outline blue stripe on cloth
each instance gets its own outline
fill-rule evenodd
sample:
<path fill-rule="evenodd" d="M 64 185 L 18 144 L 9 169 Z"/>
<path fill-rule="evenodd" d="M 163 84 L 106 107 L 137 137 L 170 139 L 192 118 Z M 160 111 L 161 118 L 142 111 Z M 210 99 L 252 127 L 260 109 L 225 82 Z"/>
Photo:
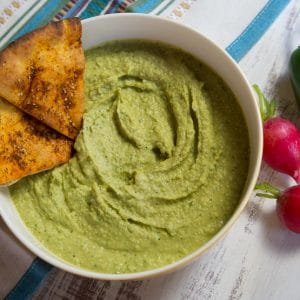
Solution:
<path fill-rule="evenodd" d="M 16 285 L 4 299 L 5 300 L 23 300 L 30 299 L 33 294 L 48 273 L 53 267 L 39 258 L 36 258 Z"/>
<path fill-rule="evenodd" d="M 80 15 L 80 19 L 86 19 L 100 14 L 110 1 L 108 0 L 94 0 L 90 2 L 86 8 Z"/>
<path fill-rule="evenodd" d="M 65 4 L 66 1 L 56 0 L 50 0 L 52 1 L 47 1 L 44 6 L 42 6 L 40 10 L 23 26 L 21 30 L 17 31 L 19 32 L 13 36 L 11 40 L 15 40 L 26 33 L 31 31 L 39 27 L 48 23 L 49 21 L 49 15 L 51 20 L 52 19 L 52 15 L 57 13 L 56 12 Z"/>
<path fill-rule="evenodd" d="M 290 1 L 291 0 L 270 0 L 253 20 L 245 29 L 226 49 L 226 50 L 237 62 L 241 60 L 247 53 L 258 41 L 267 30 L 277 17 Z"/>

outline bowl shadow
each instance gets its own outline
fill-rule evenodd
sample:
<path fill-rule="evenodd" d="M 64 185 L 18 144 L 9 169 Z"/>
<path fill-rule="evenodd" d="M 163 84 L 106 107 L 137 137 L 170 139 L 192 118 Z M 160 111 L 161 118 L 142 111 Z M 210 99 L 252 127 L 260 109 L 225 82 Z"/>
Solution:
<path fill-rule="evenodd" d="M 263 234 L 264 238 L 265 246 L 270 249 L 273 253 L 283 255 L 281 256 L 286 256 L 292 253 L 296 252 L 300 252 L 300 234 L 294 233 L 289 230 L 282 224 L 277 215 L 276 211 L 274 206 L 274 210 L 266 212 L 262 212 L 261 216 L 263 228 Z"/>

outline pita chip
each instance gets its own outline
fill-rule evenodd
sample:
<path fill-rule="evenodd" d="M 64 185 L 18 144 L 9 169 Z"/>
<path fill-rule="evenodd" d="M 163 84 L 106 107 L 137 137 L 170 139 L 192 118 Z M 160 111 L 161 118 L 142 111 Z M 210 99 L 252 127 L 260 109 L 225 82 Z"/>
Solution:
<path fill-rule="evenodd" d="M 0 185 L 8 184 L 24 176 L 32 174 L 52 168 L 69 160 L 71 156 L 73 142 L 67 138 L 18 109 L 4 100 L 0 98 Z"/>
<path fill-rule="evenodd" d="M 75 18 L 71 18 L 56 22 L 53 22 L 43 27 L 26 34 L 11 44 L 0 53 L 0 95 L 12 104 L 64 135 L 72 139 L 75 139 L 82 125 L 82 116 L 84 108 L 84 91 L 83 87 L 84 61 L 84 55 L 81 43 L 81 24 L 79 19 Z"/>

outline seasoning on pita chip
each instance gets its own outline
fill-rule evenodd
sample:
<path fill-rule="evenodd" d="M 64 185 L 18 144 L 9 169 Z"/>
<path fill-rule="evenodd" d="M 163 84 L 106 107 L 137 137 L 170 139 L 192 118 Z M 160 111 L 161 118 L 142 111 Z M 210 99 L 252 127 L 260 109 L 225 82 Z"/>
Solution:
<path fill-rule="evenodd" d="M 4 100 L 0 98 L 0 185 L 6 184 L 21 178 L 21 177 L 49 169 L 55 166 L 68 161 L 71 156 L 73 142 L 69 139 L 43 124 L 15 107 Z"/>
<path fill-rule="evenodd" d="M 57 22 L 53 22 L 41 28 L 26 34 L 11 44 L 0 53 L 0 95 L 12 104 L 71 139 L 75 139 L 82 125 L 82 118 L 84 107 L 84 91 L 83 87 L 84 59 L 84 55 L 81 43 L 81 24 L 79 19 L 75 18 L 71 18 Z"/>

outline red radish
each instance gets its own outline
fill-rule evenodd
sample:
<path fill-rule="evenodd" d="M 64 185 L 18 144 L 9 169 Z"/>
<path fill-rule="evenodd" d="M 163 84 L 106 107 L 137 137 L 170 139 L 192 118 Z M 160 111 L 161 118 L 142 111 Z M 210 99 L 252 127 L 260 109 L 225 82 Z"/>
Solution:
<path fill-rule="evenodd" d="M 275 170 L 285 173 L 291 176 L 300 184 L 300 131 L 293 123 L 288 120 L 278 117 L 274 117 L 276 109 L 274 100 L 269 102 L 262 93 L 258 86 L 254 84 L 254 86 L 259 98 L 259 104 L 262 118 L 264 122 L 263 127 L 264 139 L 263 160 L 271 167 Z"/>
<path fill-rule="evenodd" d="M 285 173 L 291 176 L 300 184 L 300 134 L 298 129 L 288 120 L 277 117 L 270 119 L 265 122 L 263 127 L 264 131 L 264 144 L 263 157 L 264 161 L 274 169 L 281 172 Z"/>
<path fill-rule="evenodd" d="M 277 214 L 282 223 L 290 230 L 297 233 L 300 233 L 300 184 L 289 188 L 282 192 L 267 183 L 256 184 L 256 189 L 264 191 L 266 193 L 257 193 L 257 196 L 260 196 L 268 198 L 272 198 L 277 199 L 277 206 L 276 208 Z"/>

